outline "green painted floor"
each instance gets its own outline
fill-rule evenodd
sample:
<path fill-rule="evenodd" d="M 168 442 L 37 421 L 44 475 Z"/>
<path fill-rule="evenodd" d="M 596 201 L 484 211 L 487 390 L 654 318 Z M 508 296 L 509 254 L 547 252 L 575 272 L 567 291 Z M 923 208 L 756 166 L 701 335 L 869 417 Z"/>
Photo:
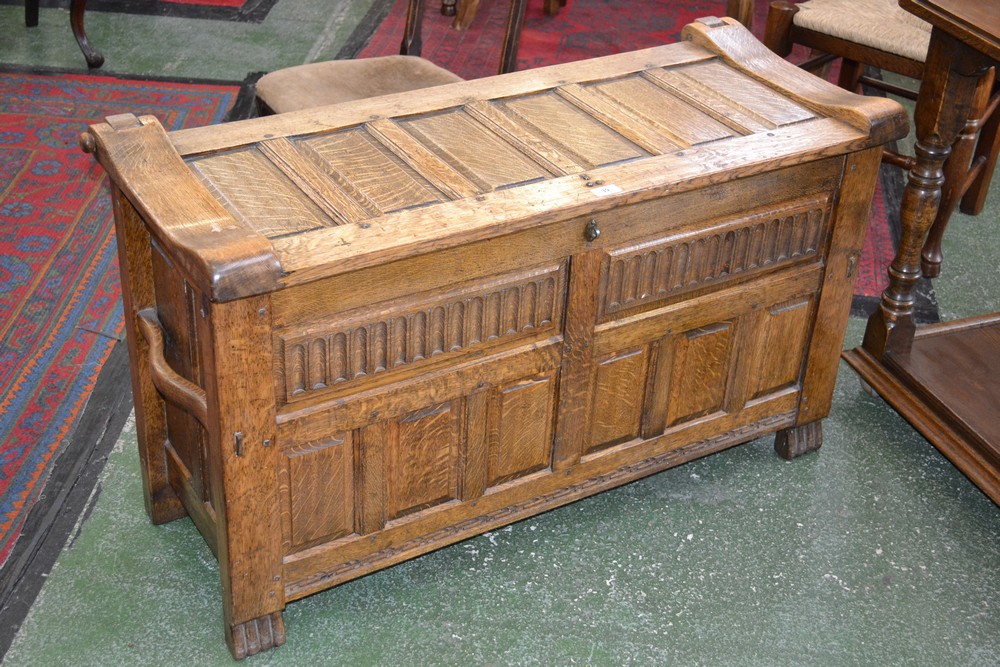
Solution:
<path fill-rule="evenodd" d="M 85 27 L 90 41 L 106 56 L 100 73 L 242 81 L 249 72 L 266 71 L 309 62 L 333 59 L 372 6 L 390 4 L 392 0 L 352 0 L 348 1 L 280 0 L 262 23 L 171 18 L 119 13 L 89 12 L 85 13 Z M 24 10 L 22 6 L 0 6 L 0 64 L 55 67 L 62 69 L 86 69 L 86 64 L 70 30 L 69 10 L 41 9 L 39 27 L 28 29 L 24 28 Z"/>
<path fill-rule="evenodd" d="M 842 364 L 832 413 L 825 423 L 825 448 L 789 463 L 774 456 L 769 438 L 745 445 L 442 550 L 289 605 L 284 615 L 289 642 L 278 650 L 246 660 L 246 665 L 948 665 L 999 665 L 1000 653 L 1000 510 L 885 404 L 862 391 L 853 373 Z M 223 644 L 217 562 L 187 519 L 160 527 L 150 526 L 143 511 L 134 429 L 130 423 L 110 458 L 93 511 L 64 550 L 3 665 L 231 665 Z M 258 26 L 88 14 L 88 30 L 108 55 L 108 71 L 240 80 L 248 73 L 335 54 L 370 2 L 335 3 L 340 20 L 311 0 L 281 0 L 266 22 Z M 944 319 L 1000 310 L 1000 185 L 978 219 L 957 215 L 946 236 L 944 276 L 934 282 Z M 80 68 L 83 61 L 69 37 L 66 11 L 44 10 L 41 42 L 23 35 L 21 8 L 0 7 L 0 62 Z M 865 322 L 852 319 L 846 345 L 859 343 Z"/>

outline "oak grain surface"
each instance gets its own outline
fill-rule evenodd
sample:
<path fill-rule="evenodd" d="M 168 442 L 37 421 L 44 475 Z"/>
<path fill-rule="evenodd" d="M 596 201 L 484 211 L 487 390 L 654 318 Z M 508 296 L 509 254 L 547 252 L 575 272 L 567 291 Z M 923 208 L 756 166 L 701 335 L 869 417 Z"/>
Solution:
<path fill-rule="evenodd" d="M 168 135 L 151 119 L 116 119 L 92 130 L 97 154 L 115 183 L 133 377 L 148 507 L 156 522 L 189 513 L 219 557 L 227 642 L 237 658 L 283 643 L 281 612 L 287 602 L 476 534 L 775 431 L 786 455 L 818 447 L 830 396 L 880 145 L 903 130 L 902 110 L 891 102 L 860 99 L 814 81 L 759 48 L 742 26 L 725 20 L 689 28 L 681 44 L 371 100 Z M 139 312 L 157 313 L 163 323 L 167 372 L 138 330 Z M 204 392 L 202 420 L 189 416 L 189 383 Z M 158 392 L 151 372 L 174 380 Z"/>

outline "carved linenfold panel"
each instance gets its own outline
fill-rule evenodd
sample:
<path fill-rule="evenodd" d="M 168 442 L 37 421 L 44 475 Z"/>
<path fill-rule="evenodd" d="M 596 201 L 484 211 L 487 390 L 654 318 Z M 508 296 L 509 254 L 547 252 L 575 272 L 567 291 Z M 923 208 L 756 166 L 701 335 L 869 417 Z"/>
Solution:
<path fill-rule="evenodd" d="M 276 334 L 280 353 L 275 355 L 277 390 L 289 400 L 294 400 L 342 383 L 356 381 L 376 374 L 412 366 L 443 355 L 461 352 L 473 347 L 560 330 L 565 286 L 565 266 L 558 264 L 453 291 L 439 297 L 407 298 L 347 315 L 339 322 L 333 323 L 327 331 L 292 331 Z"/>
<path fill-rule="evenodd" d="M 818 256 L 825 234 L 830 201 L 826 196 L 792 204 L 786 207 L 724 222 L 705 231 L 682 233 L 611 251 L 603 269 L 601 306 L 604 317 L 626 309 L 656 301 L 733 278 Z"/>

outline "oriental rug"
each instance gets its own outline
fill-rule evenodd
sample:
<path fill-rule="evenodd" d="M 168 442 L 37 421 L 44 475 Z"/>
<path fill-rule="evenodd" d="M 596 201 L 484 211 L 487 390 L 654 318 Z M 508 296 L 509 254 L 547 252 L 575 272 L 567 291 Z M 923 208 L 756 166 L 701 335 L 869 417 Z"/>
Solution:
<path fill-rule="evenodd" d="M 263 21 L 278 0 L 87 0 L 86 12 L 94 11 L 166 16 L 178 18 L 207 19 L 258 23 Z M 68 8 L 68 0 L 40 0 L 40 6 L 47 8 Z M 1 5 L 23 5 L 25 0 L 0 0 Z"/>
<path fill-rule="evenodd" d="M 42 491 L 53 464 L 73 432 L 99 374 L 114 345 L 122 338 L 123 324 L 111 206 L 107 182 L 99 165 L 78 147 L 78 136 L 88 125 L 110 115 L 129 112 L 156 115 L 168 129 L 219 123 L 236 103 L 241 86 L 232 84 L 128 80 L 104 76 L 0 72 L 0 564 L 7 559 L 29 512 Z"/>
<path fill-rule="evenodd" d="M 684 26 L 701 16 L 725 16 L 726 0 L 647 0 L 641 3 L 610 3 L 606 0 L 572 0 L 554 17 L 544 16 L 541 0 L 530 0 L 518 52 L 518 70 L 527 69 L 649 47 L 677 41 Z M 510 4 L 507 0 L 482 2 L 475 20 L 466 31 L 460 32 L 451 28 L 452 19 L 437 12 L 437 0 L 428 0 L 422 27 L 422 56 L 466 79 L 478 78 L 498 73 L 500 45 Z M 898 210 L 904 179 L 902 173 L 894 167 L 883 166 L 874 199 L 866 240 L 859 267 L 852 313 L 862 318 L 873 312 L 888 281 L 886 269 L 894 256 L 899 234 Z M 406 0 L 395 0 L 395 5 L 366 41 L 350 40 L 364 45 L 351 53 L 341 53 L 342 57 L 369 57 L 398 53 L 406 16 Z M 936 322 L 937 309 L 929 282 L 925 281 L 920 284 L 917 311 L 919 319 Z M 761 39 L 766 21 L 767 2 L 757 2 L 753 31 Z M 804 51 L 794 51 L 792 61 L 806 57 Z"/>

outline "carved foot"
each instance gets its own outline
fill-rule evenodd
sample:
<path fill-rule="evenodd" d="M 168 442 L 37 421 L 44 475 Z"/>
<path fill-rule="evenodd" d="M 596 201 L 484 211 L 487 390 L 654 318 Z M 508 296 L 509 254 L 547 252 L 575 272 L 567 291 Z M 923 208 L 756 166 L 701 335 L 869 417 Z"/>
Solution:
<path fill-rule="evenodd" d="M 822 444 L 822 426 L 821 421 L 815 421 L 800 426 L 787 428 L 776 433 L 774 446 L 777 453 L 786 460 L 790 460 L 802 455 L 819 449 Z"/>
<path fill-rule="evenodd" d="M 234 658 L 239 660 L 282 645 L 285 641 L 285 632 L 281 611 L 239 624 L 233 626 L 227 638 L 230 650 Z"/>

